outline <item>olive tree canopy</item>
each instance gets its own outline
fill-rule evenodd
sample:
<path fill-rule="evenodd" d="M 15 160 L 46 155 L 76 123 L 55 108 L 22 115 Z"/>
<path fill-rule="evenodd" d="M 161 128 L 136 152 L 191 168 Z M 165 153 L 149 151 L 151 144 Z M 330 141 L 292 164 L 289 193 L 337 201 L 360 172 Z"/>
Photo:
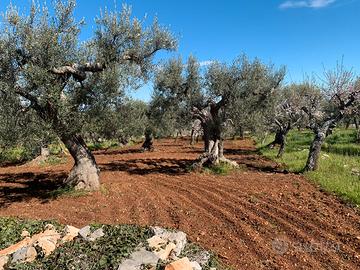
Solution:
<path fill-rule="evenodd" d="M 133 85 L 137 86 L 142 81 L 148 79 L 152 69 L 153 56 L 158 51 L 163 49 L 170 50 L 176 48 L 176 41 L 167 29 L 160 27 L 156 19 L 150 27 L 144 27 L 142 21 L 131 18 L 131 10 L 125 6 L 121 12 L 103 12 L 96 20 L 97 26 L 93 37 L 84 43 L 78 38 L 84 21 L 76 21 L 73 14 L 76 4 L 75 0 L 62 1 L 58 0 L 54 2 L 54 12 L 50 12 L 46 7 L 42 7 L 32 4 L 28 15 L 21 14 L 15 7 L 9 6 L 0 28 L 0 88 L 4 91 L 20 97 L 22 106 L 34 110 L 41 119 L 49 125 L 66 146 L 74 159 L 75 164 L 65 183 L 79 189 L 93 190 L 99 188 L 99 169 L 92 154 L 88 149 L 80 133 L 82 123 L 80 114 L 91 107 L 94 101 L 100 99 L 106 100 L 116 98 L 124 88 Z"/>

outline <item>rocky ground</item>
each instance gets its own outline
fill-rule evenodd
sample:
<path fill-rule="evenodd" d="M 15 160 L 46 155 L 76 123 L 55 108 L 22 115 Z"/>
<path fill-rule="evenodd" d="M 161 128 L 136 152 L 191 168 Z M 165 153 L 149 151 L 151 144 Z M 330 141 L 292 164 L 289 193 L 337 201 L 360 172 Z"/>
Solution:
<path fill-rule="evenodd" d="M 26 229 L 21 232 L 21 240 L 5 248 L 0 251 L 0 270 L 14 269 L 23 270 L 49 270 L 58 269 L 97 270 L 101 269 L 128 270 L 218 270 L 223 269 L 215 259 L 214 255 L 187 241 L 187 236 L 183 232 L 164 229 L 159 227 L 143 228 L 129 227 L 135 231 L 143 231 L 148 236 L 144 239 L 139 235 L 131 233 L 125 226 L 119 227 L 104 226 L 97 228 L 88 225 L 80 229 L 69 225 L 56 227 L 51 224 L 47 224 L 41 232 L 32 235 Z M 120 249 L 116 251 L 111 249 L 111 244 L 116 244 Z M 101 257 L 94 260 L 94 249 Z M 6 235 L 1 228 L 0 236 L 5 237 Z M 128 231 L 129 235 L 121 235 L 124 231 Z M 131 248 L 134 244 L 137 247 Z M 24 223 L 28 221 L 18 221 Z"/>
<path fill-rule="evenodd" d="M 211 174 L 190 173 L 186 170 L 191 163 L 201 152 L 201 143 L 191 148 L 186 141 L 161 140 L 155 143 L 156 151 L 148 153 L 140 153 L 138 145 L 118 150 L 100 151 L 95 154 L 101 169 L 102 188 L 99 192 L 79 196 L 75 194 L 58 197 L 59 193 L 54 192 L 71 167 L 71 162 L 55 166 L 24 166 L 0 168 L 0 216 L 17 216 L 35 219 L 55 219 L 62 223 L 81 227 L 94 222 L 105 224 L 134 224 L 168 227 L 185 232 L 190 240 L 199 244 L 208 250 L 216 252 L 223 262 L 237 269 L 360 269 L 360 216 L 358 210 L 343 203 L 334 196 L 326 193 L 300 175 L 288 174 L 280 169 L 278 165 L 257 155 L 250 140 L 227 142 L 225 155 L 243 165 L 242 169 L 225 176 Z"/>

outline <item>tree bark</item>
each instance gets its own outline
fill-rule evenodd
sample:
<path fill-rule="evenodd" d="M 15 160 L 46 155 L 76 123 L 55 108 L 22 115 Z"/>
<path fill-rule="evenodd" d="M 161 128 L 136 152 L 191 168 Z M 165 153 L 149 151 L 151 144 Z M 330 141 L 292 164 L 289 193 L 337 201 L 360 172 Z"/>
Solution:
<path fill-rule="evenodd" d="M 197 112 L 199 115 L 204 134 L 204 153 L 197 159 L 193 165 L 194 170 L 200 170 L 204 167 L 209 167 L 218 165 L 221 162 L 228 163 L 237 168 L 238 164 L 225 158 L 223 154 L 223 142 L 221 134 L 222 124 L 221 118 L 219 115 L 219 107 L 218 109 L 214 103 L 211 106 L 202 110 Z"/>
<path fill-rule="evenodd" d="M 277 159 L 278 158 L 282 157 L 284 152 L 285 152 L 286 140 L 287 135 L 289 132 L 291 128 L 290 124 L 284 128 L 283 127 L 281 128 L 276 132 L 274 141 L 269 144 L 268 143 L 268 147 L 272 148 L 276 146 L 277 145 L 279 145 L 279 150 L 277 155 Z"/>
<path fill-rule="evenodd" d="M 90 150 L 89 150 L 81 136 L 77 135 L 73 135 L 69 136 L 62 136 L 61 139 L 69 151 L 75 162 L 73 168 L 72 168 L 68 177 L 64 182 L 68 186 L 74 187 L 77 190 L 85 190 L 90 191 L 99 190 L 100 185 L 99 175 L 100 171 L 97 165 L 94 157 Z"/>
<path fill-rule="evenodd" d="M 153 143 L 153 138 L 152 131 L 149 129 L 148 128 L 145 132 L 145 140 L 142 146 L 143 151 L 152 151 L 154 150 Z"/>
<path fill-rule="evenodd" d="M 309 150 L 309 154 L 306 165 L 304 170 L 307 171 L 314 171 L 318 169 L 318 166 L 321 148 L 325 140 L 326 136 L 326 131 L 324 132 L 323 130 L 319 130 L 315 135 L 315 137 L 311 145 Z"/>
<path fill-rule="evenodd" d="M 314 171 L 318 169 L 319 164 L 319 160 L 321 148 L 327 136 L 331 134 L 333 129 L 336 125 L 336 123 L 340 120 L 340 116 L 333 118 L 326 121 L 320 126 L 314 127 L 313 130 L 314 134 L 315 132 L 315 136 L 309 150 L 309 153 L 305 168 L 303 169 L 306 171 Z"/>

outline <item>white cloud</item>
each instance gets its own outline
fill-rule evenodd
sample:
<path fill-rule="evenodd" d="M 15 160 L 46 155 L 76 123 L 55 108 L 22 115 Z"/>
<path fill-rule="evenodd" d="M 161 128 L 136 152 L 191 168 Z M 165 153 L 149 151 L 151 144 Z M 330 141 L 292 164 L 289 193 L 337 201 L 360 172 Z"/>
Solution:
<path fill-rule="evenodd" d="M 208 60 L 207 61 L 203 61 L 199 62 L 199 65 L 202 67 L 208 66 L 212 64 L 213 62 L 214 64 L 214 61 Z"/>
<path fill-rule="evenodd" d="M 326 7 L 331 4 L 335 2 L 337 0 L 314 0 L 298 1 L 290 0 L 285 2 L 284 2 L 279 6 L 281 9 L 298 8 L 313 8 L 317 9 L 318 8 L 322 8 Z"/>

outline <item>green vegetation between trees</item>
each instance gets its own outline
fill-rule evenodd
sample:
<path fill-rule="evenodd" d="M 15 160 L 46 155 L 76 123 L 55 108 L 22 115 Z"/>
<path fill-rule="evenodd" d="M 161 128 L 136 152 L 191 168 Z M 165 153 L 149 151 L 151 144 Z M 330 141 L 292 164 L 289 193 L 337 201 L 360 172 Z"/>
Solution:
<path fill-rule="evenodd" d="M 318 171 L 305 172 L 306 176 L 327 191 L 335 193 L 345 200 L 355 204 L 360 205 L 360 144 L 356 144 L 356 131 L 352 129 L 335 129 L 333 134 L 328 137 L 323 145 L 320 160 Z M 258 147 L 263 155 L 276 161 L 283 164 L 290 172 L 298 173 L 302 171 L 305 165 L 313 135 L 311 131 L 303 131 L 299 132 L 294 130 L 289 133 L 285 152 L 282 157 L 278 158 L 276 148 L 271 149 L 265 146 L 274 139 L 274 135 L 268 135 L 262 142 L 258 143 Z"/>

